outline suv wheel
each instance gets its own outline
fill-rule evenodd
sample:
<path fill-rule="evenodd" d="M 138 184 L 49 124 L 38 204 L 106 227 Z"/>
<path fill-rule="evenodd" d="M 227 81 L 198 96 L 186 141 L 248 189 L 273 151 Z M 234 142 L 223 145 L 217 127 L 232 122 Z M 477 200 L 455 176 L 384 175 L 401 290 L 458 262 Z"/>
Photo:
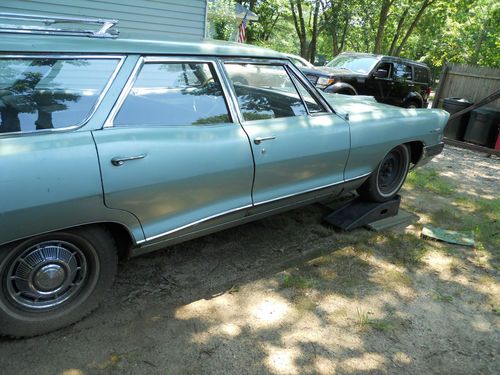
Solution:
<path fill-rule="evenodd" d="M 412 109 L 422 108 L 422 106 L 418 103 L 415 101 L 410 101 L 405 104 L 405 108 Z"/>
<path fill-rule="evenodd" d="M 42 235 L 20 242 L 13 246 L 0 248 L 0 335 L 7 335 L 15 337 L 24 337 L 42 334 L 76 322 L 94 310 L 113 281 L 117 265 L 116 246 L 111 236 L 105 231 L 95 226 L 81 229 L 56 232 Z"/>

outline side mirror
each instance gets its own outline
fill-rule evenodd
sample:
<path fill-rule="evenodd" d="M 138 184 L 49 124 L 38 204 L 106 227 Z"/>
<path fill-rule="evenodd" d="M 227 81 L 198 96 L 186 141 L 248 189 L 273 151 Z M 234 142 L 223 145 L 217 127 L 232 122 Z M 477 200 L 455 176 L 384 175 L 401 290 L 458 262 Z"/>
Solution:
<path fill-rule="evenodd" d="M 388 78 L 388 70 L 384 69 L 379 69 L 374 73 L 374 77 L 377 78 Z"/>

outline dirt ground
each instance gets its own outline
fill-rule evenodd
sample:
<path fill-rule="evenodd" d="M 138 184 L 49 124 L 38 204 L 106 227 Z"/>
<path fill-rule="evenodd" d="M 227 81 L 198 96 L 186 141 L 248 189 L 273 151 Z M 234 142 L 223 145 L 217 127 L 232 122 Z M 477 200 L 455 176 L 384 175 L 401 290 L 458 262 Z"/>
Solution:
<path fill-rule="evenodd" d="M 86 319 L 70 327 L 44 336 L 23 340 L 0 339 L 0 374 L 57 374 L 72 375 L 95 374 L 497 374 L 500 367 L 500 202 L 498 197 L 500 160 L 472 152 L 447 147 L 444 153 L 418 172 L 410 175 L 402 193 L 404 209 L 418 215 L 419 221 L 410 226 L 379 233 L 361 229 L 348 233 L 338 233 L 322 224 L 322 217 L 330 211 L 324 205 L 316 204 L 179 245 L 122 263 L 115 283 L 101 307 Z M 449 229 L 473 231 L 476 241 L 475 249 L 420 238 L 422 226 L 429 223 Z"/>

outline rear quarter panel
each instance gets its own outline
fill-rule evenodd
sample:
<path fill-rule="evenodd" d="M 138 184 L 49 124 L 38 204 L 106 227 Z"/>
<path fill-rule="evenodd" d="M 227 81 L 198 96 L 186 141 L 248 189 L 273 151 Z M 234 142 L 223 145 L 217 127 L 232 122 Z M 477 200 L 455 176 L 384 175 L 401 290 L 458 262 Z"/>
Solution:
<path fill-rule="evenodd" d="M 406 109 L 378 103 L 373 98 L 361 97 L 354 97 L 342 95 L 330 95 L 328 99 L 332 106 L 341 115 L 348 114 L 351 134 L 351 150 L 345 172 L 345 178 L 350 179 L 373 171 L 386 154 L 393 148 L 400 144 L 417 141 L 428 147 L 441 142 L 443 129 L 447 122 L 449 115 L 446 111 L 435 109 Z"/>

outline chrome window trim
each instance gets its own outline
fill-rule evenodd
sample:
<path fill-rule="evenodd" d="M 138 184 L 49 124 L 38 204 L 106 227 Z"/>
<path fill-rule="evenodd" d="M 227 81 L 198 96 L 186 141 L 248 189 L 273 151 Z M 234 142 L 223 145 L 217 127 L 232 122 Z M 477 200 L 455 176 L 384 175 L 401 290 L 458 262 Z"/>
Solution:
<path fill-rule="evenodd" d="M 115 127 L 114 122 L 116 116 L 122 107 L 142 69 L 145 64 L 150 63 L 183 63 L 190 62 L 200 64 L 211 64 L 215 71 L 216 77 L 219 81 L 223 93 L 223 97 L 230 120 L 228 124 L 232 125 L 237 124 L 237 114 L 232 102 L 230 99 L 230 93 L 223 81 L 223 73 L 221 71 L 217 62 L 218 59 L 214 57 L 201 57 L 197 56 L 193 57 L 187 56 L 141 56 L 138 60 L 119 97 L 112 109 L 105 122 L 103 128 L 111 128 Z M 163 127 L 172 127 L 172 125 L 155 125 L 156 128 Z M 199 127 L 205 125 L 183 125 L 181 124 L 177 126 L 194 126 Z M 214 124 L 206 124 L 210 126 Z"/>
<path fill-rule="evenodd" d="M 303 104 L 306 108 L 307 116 L 314 117 L 328 115 L 336 113 L 326 100 L 321 95 L 312 83 L 305 77 L 301 71 L 297 68 L 287 59 L 269 59 L 247 58 L 220 58 L 219 62 L 224 73 L 226 83 L 229 89 L 231 98 L 234 103 L 240 124 L 244 124 L 250 122 L 243 118 L 235 90 L 229 75 L 225 69 L 225 64 L 245 64 L 258 65 L 283 66 L 286 72 L 290 78 L 301 99 Z M 290 74 L 292 74 L 304 87 L 310 94 L 322 106 L 324 111 L 317 113 L 310 113 L 310 112 L 302 96 Z M 257 120 L 249 120 L 251 122 Z"/>
<path fill-rule="evenodd" d="M 286 65 L 293 73 L 296 78 L 304 85 L 306 89 L 308 88 L 309 93 L 321 104 L 327 113 L 336 113 L 335 111 L 320 93 L 318 89 L 311 83 L 299 69 L 290 62 Z M 312 114 L 312 116 L 322 115 L 325 113 L 319 113 L 317 114 Z"/>
<path fill-rule="evenodd" d="M 137 61 L 131 73 L 116 102 L 113 106 L 104 123 L 103 128 L 109 128 L 113 127 L 113 123 L 116 116 L 118 112 L 121 108 L 133 85 L 138 76 L 138 72 L 144 63 L 144 59 L 141 55 Z"/>
<path fill-rule="evenodd" d="M 222 216 L 249 208 L 258 207 L 258 206 L 288 198 L 301 195 L 331 187 L 342 184 L 359 179 L 369 176 L 373 172 L 371 172 L 359 176 L 338 182 L 333 183 L 295 193 L 248 205 L 221 212 L 193 222 L 184 225 L 170 230 L 160 234 L 152 236 L 136 242 L 139 245 L 174 233 L 199 224 Z"/>
<path fill-rule="evenodd" d="M 280 66 L 288 64 L 288 59 L 285 58 L 281 59 L 277 58 L 275 59 L 269 58 L 247 57 L 249 58 L 241 57 L 221 57 L 221 60 L 225 63 L 243 64 L 264 65 L 278 65 Z"/>
<path fill-rule="evenodd" d="M 104 59 L 119 60 L 114 70 L 87 116 L 77 124 L 61 128 L 40 130 L 12 132 L 6 133 L 0 133 L 0 138 L 5 137 L 34 135 L 38 134 L 57 133 L 71 131 L 82 127 L 87 124 L 97 111 L 114 81 L 117 75 L 124 63 L 126 56 L 124 55 L 103 55 L 93 54 L 89 55 L 55 54 L 8 54 L 4 55 L 0 54 L 0 59 L 32 59 L 36 58 L 47 59 L 51 58 L 60 60 L 67 59 Z"/>

